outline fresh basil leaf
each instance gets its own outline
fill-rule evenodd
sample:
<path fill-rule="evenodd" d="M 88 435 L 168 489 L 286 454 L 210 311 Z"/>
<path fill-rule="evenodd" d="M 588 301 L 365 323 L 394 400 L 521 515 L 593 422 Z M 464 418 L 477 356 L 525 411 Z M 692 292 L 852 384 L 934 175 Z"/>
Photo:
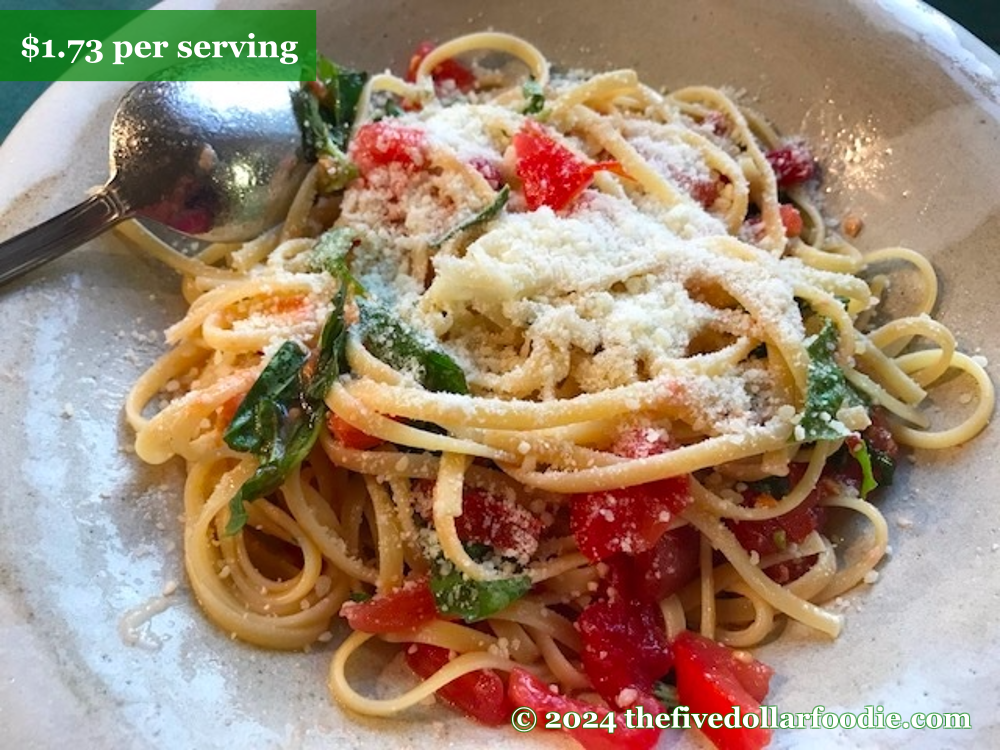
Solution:
<path fill-rule="evenodd" d="M 868 444 L 867 448 L 871 459 L 873 474 L 879 486 L 884 487 L 892 485 L 896 466 L 895 460 L 887 453 Z"/>
<path fill-rule="evenodd" d="M 364 602 L 370 600 L 374 596 L 370 593 L 365 591 L 354 591 L 349 594 L 348 598 L 352 601 L 358 603 Z"/>
<path fill-rule="evenodd" d="M 545 103 L 544 91 L 541 85 L 534 77 L 530 77 L 522 86 L 522 92 L 526 101 L 526 105 L 522 112 L 527 115 L 536 114 L 540 113 L 544 107 Z"/>
<path fill-rule="evenodd" d="M 456 362 L 433 343 L 399 320 L 381 305 L 366 298 L 358 298 L 357 302 L 360 314 L 359 333 L 363 345 L 374 356 L 398 370 L 412 373 L 416 380 L 427 389 L 431 391 L 465 394 L 468 390 L 465 374 Z"/>
<path fill-rule="evenodd" d="M 786 476 L 771 476 L 764 479 L 749 483 L 749 488 L 755 492 L 768 495 L 776 499 L 784 498 L 791 490 L 791 484 L 790 479 Z"/>
<path fill-rule="evenodd" d="M 280 347 L 245 397 L 224 436 L 225 442 L 234 449 L 254 454 L 260 460 L 257 469 L 230 500 L 230 518 L 225 530 L 228 535 L 239 533 L 247 519 L 245 504 L 277 490 L 291 471 L 305 459 L 315 444 L 326 412 L 325 395 L 339 375 L 347 370 L 346 355 L 347 332 L 344 316 L 348 284 L 341 283 L 321 335 L 315 371 L 308 381 L 304 375 L 309 356 L 295 343 L 289 340 Z"/>
<path fill-rule="evenodd" d="M 676 686 L 663 680 L 655 682 L 652 689 L 654 697 L 663 705 L 664 709 L 668 712 L 672 711 L 680 705 Z"/>
<path fill-rule="evenodd" d="M 300 372 L 309 355 L 295 342 L 287 341 L 278 349 L 239 405 L 223 437 L 227 445 L 234 450 L 258 454 L 267 453 L 269 445 L 275 440 L 275 432 L 264 421 L 264 408 L 274 408 L 278 412 L 285 411 L 298 403 Z"/>
<path fill-rule="evenodd" d="M 246 523 L 247 517 L 244 503 L 250 502 L 273 492 L 282 485 L 290 472 L 306 458 L 316 441 L 322 421 L 320 411 L 303 406 L 289 412 L 278 429 L 278 435 L 270 444 L 268 453 L 260 458 L 260 462 L 255 472 L 241 487 L 230 501 L 230 518 L 225 531 L 228 536 L 239 532 Z"/>
<path fill-rule="evenodd" d="M 808 368 L 805 408 L 799 424 L 803 429 L 805 441 L 830 440 L 848 436 L 850 432 L 835 416 L 844 405 L 858 404 L 857 398 L 849 387 L 842 371 L 835 359 L 838 329 L 832 321 L 826 319 L 822 329 L 807 346 L 810 362 Z"/>
<path fill-rule="evenodd" d="M 529 576 L 524 575 L 508 579 L 481 581 L 475 581 L 468 578 L 460 571 L 454 568 L 444 576 L 435 571 L 430 580 L 430 586 L 438 611 L 443 614 L 460 616 L 467 622 L 475 622 L 489 617 L 505 608 L 528 592 L 532 584 Z"/>
<path fill-rule="evenodd" d="M 333 302 L 333 308 L 325 324 L 321 334 L 316 370 L 306 389 L 306 397 L 312 404 L 314 409 L 318 409 L 324 402 L 327 393 L 340 375 L 348 371 L 346 356 L 347 328 L 344 317 L 348 284 L 341 283 Z"/>
<path fill-rule="evenodd" d="M 848 439 L 847 444 L 849 453 L 858 463 L 862 472 L 862 481 L 859 491 L 862 498 L 866 498 L 868 494 L 880 485 L 874 476 L 871 456 L 866 441 L 857 436 Z"/>
<path fill-rule="evenodd" d="M 325 89 L 325 94 L 320 101 L 323 114 L 330 127 L 330 138 L 341 151 L 345 152 L 359 101 L 368 78 L 367 73 L 357 71 L 338 65 L 320 54 L 317 65 L 317 77 Z"/>
<path fill-rule="evenodd" d="M 484 209 L 472 217 L 461 222 L 430 243 L 431 248 L 437 248 L 453 237 L 466 230 L 494 219 L 501 211 L 509 199 L 510 189 L 508 185 L 504 185 L 498 192 L 494 201 Z"/>
<path fill-rule="evenodd" d="M 317 160 L 320 154 L 329 153 L 333 145 L 329 135 L 329 129 L 320 112 L 319 102 L 308 88 L 300 88 L 291 93 L 291 103 L 302 137 L 303 152 L 306 160 L 311 162 Z"/>
<path fill-rule="evenodd" d="M 318 180 L 321 193 L 328 194 L 342 189 L 358 175 L 357 167 L 347 158 L 346 150 L 358 105 L 368 74 L 340 67 L 321 55 L 316 69 L 320 87 L 308 81 L 291 94 L 292 108 L 301 131 L 304 155 L 308 161 L 318 161 L 321 167 Z"/>
<path fill-rule="evenodd" d="M 347 257 L 351 250 L 362 241 L 356 229 L 345 227 L 335 227 L 323 233 L 318 239 L 311 252 L 310 261 L 310 268 L 314 271 L 326 271 L 339 280 L 344 284 L 350 284 L 357 293 L 365 294 L 364 288 L 351 273 L 347 261 Z"/>

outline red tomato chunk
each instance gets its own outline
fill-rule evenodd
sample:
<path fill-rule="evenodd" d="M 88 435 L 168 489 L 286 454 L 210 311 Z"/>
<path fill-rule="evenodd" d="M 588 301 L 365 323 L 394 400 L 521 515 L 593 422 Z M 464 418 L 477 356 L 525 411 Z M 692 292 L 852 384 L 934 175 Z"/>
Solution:
<path fill-rule="evenodd" d="M 793 186 L 809 180 L 815 174 L 816 166 L 814 157 L 803 141 L 795 140 L 786 143 L 770 151 L 765 155 L 773 170 L 779 187 L 784 188 Z"/>
<path fill-rule="evenodd" d="M 664 630 L 663 618 L 659 608 L 654 602 L 633 602 L 617 595 L 613 600 L 593 602 L 581 613 L 576 622 L 583 644 L 581 658 L 584 670 L 601 697 L 612 706 L 628 708 L 633 701 L 626 698 L 629 688 L 636 693 L 651 694 L 654 683 L 668 673 L 673 662 Z"/>
<path fill-rule="evenodd" d="M 463 495 L 462 515 L 456 518 L 456 529 L 461 541 L 488 544 L 502 554 L 513 557 L 531 556 L 537 549 L 543 525 L 540 519 L 513 500 L 505 500 L 479 489 L 469 487 Z"/>
<path fill-rule="evenodd" d="M 476 80 L 474 73 L 465 66 L 453 59 L 447 59 L 438 64 L 431 72 L 432 79 L 439 88 L 450 84 L 464 93 L 475 88 Z M 410 59 L 405 80 L 413 83 L 416 79 L 417 70 L 422 62 L 437 46 L 434 42 L 424 41 L 419 45 Z"/>
<path fill-rule="evenodd" d="M 681 704 L 688 706 L 690 713 L 717 713 L 725 715 L 731 713 L 734 706 L 740 708 L 741 715 L 760 712 L 760 702 L 766 697 L 773 669 L 743 654 L 739 655 L 726 647 L 686 630 L 673 641 L 678 698 Z M 706 722 L 701 730 L 719 750 L 759 750 L 768 744 L 773 731 L 764 728 L 726 727 L 712 728 Z"/>
<path fill-rule="evenodd" d="M 331 412 L 327 417 L 327 425 L 329 430 L 335 438 L 347 448 L 357 450 L 367 450 L 382 444 L 384 441 L 380 438 L 370 435 L 355 427 L 341 417 Z"/>
<path fill-rule="evenodd" d="M 596 713 L 598 722 L 603 721 L 609 712 L 608 708 L 587 703 L 552 692 L 547 684 L 525 670 L 517 668 L 512 671 L 509 679 L 508 696 L 512 707 L 529 707 L 537 714 L 540 726 L 546 725 L 546 712 L 556 712 L 562 716 L 571 711 L 582 715 L 588 712 Z M 614 732 L 610 733 L 602 726 L 587 728 L 580 726 L 568 729 L 564 724 L 561 728 L 586 750 L 650 750 L 655 746 L 662 730 L 655 728 L 628 728 L 623 717 L 619 714 Z M 636 703 L 655 716 L 662 711 L 662 707 L 653 698 L 643 697 Z"/>
<path fill-rule="evenodd" d="M 376 595 L 366 602 L 345 602 L 340 613 L 345 618 L 352 629 L 369 633 L 391 633 L 414 630 L 437 618 L 438 614 L 434 598 L 425 577 L 421 577 L 406 582 L 400 587 L 391 592 Z"/>
<path fill-rule="evenodd" d="M 393 164 L 398 164 L 409 169 L 422 167 L 426 160 L 425 148 L 426 140 L 424 133 L 418 129 L 401 125 L 390 120 L 367 123 L 358 128 L 349 146 L 349 156 L 358 167 L 363 176 L 377 168 Z"/>
<path fill-rule="evenodd" d="M 516 173 L 521 182 L 526 201 L 530 210 L 535 210 L 545 205 L 557 211 L 565 208 L 588 187 L 597 171 L 608 170 L 622 174 L 621 166 L 617 161 L 587 162 L 556 141 L 543 126 L 533 120 L 528 120 L 513 138 L 513 144 L 516 154 Z"/>
<path fill-rule="evenodd" d="M 658 602 L 677 592 L 697 576 L 699 569 L 700 535 L 693 526 L 683 526 L 664 533 L 653 548 L 635 555 L 617 554 L 607 559 L 610 570 L 608 578 L 611 584 L 622 597 L 630 601 Z"/>
<path fill-rule="evenodd" d="M 483 724 L 495 726 L 509 723 L 511 709 L 506 697 L 506 687 L 502 679 L 492 670 L 477 670 L 458 677 L 436 691 L 436 695 L 448 704 Z M 427 679 L 447 665 L 451 658 L 450 650 L 432 645 L 413 643 L 406 649 L 405 656 L 407 664 L 420 678 Z"/>

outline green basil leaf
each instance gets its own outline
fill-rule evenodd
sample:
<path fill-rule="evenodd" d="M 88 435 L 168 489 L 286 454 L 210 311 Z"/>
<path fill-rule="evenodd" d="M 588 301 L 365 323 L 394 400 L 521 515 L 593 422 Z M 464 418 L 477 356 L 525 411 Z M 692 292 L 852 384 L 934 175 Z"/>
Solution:
<path fill-rule="evenodd" d="M 261 460 L 255 472 L 241 487 L 230 501 L 230 517 L 225 530 L 228 536 L 239 532 L 246 523 L 247 517 L 244 503 L 253 501 L 277 490 L 284 482 L 290 472 L 306 458 L 316 441 L 322 421 L 320 412 L 309 408 L 301 407 L 288 415 L 278 431 L 278 436 L 271 445 L 271 450 Z"/>
<path fill-rule="evenodd" d="M 330 153 L 334 145 L 330 139 L 329 129 L 320 112 L 319 102 L 309 89 L 301 88 L 290 93 L 293 111 L 301 132 L 303 149 L 305 159 L 311 162 L 316 161 L 321 154 Z"/>
<path fill-rule="evenodd" d="M 456 362 L 436 345 L 396 318 L 383 306 L 366 298 L 359 298 L 357 302 L 360 314 L 359 332 L 362 343 L 372 355 L 398 370 L 411 373 L 420 384 L 430 391 L 466 394 L 468 390 L 465 374 Z"/>
<path fill-rule="evenodd" d="M 348 285 L 342 282 L 334 299 L 333 308 L 322 330 L 314 375 L 306 382 L 303 372 L 309 356 L 290 340 L 280 347 L 245 397 L 224 436 L 227 444 L 235 450 L 252 453 L 259 458 L 258 468 L 230 500 L 230 517 L 226 527 L 226 534 L 235 534 L 243 528 L 247 519 L 245 504 L 275 491 L 283 484 L 289 473 L 305 459 L 315 444 L 326 412 L 325 395 L 339 375 L 347 370 L 346 355 L 347 332 L 344 315 Z"/>
<path fill-rule="evenodd" d="M 855 438 L 849 438 L 847 443 L 849 452 L 858 463 L 862 471 L 862 482 L 859 490 L 861 498 L 866 498 L 868 494 L 879 486 L 879 484 L 874 475 L 871 456 L 866 441 L 859 437 Z"/>
<path fill-rule="evenodd" d="M 315 272 L 325 271 L 345 284 L 351 285 L 357 293 L 365 294 L 364 288 L 351 273 L 348 265 L 347 258 L 351 250 L 361 242 L 361 237 L 355 229 L 347 227 L 334 227 L 323 233 L 318 239 L 311 252 L 309 261 L 310 269 Z"/>
<path fill-rule="evenodd" d="M 320 54 L 317 66 L 317 78 L 325 86 L 325 94 L 321 101 L 323 114 L 330 127 L 330 138 L 341 151 L 345 151 L 361 95 L 368 78 L 367 73 L 340 66 Z"/>
<path fill-rule="evenodd" d="M 886 487 L 893 484 L 896 465 L 895 460 L 887 453 L 874 447 L 869 444 L 867 447 L 871 460 L 872 464 L 873 475 L 881 487 Z"/>
<path fill-rule="evenodd" d="M 344 315 L 348 285 L 342 282 L 334 299 L 333 308 L 325 324 L 321 334 L 316 370 L 306 389 L 306 398 L 311 402 L 314 409 L 322 408 L 327 393 L 340 375 L 348 371 L 346 356 L 347 330 Z"/>
<path fill-rule="evenodd" d="M 509 199 L 510 189 L 508 185 L 504 185 L 498 192 L 494 201 L 484 209 L 472 217 L 461 222 L 430 243 L 431 248 L 437 248 L 453 237 L 466 230 L 494 219 L 501 211 Z"/>
<path fill-rule="evenodd" d="M 848 385 L 843 373 L 835 358 L 838 330 L 833 322 L 826 318 L 822 329 L 807 346 L 810 362 L 808 368 L 805 408 L 799 424 L 803 428 L 805 441 L 830 440 L 848 436 L 850 432 L 835 416 L 842 406 L 858 404 L 858 400 L 853 391 Z"/>
<path fill-rule="evenodd" d="M 668 712 L 672 711 L 680 705 L 676 686 L 663 680 L 654 683 L 652 691 L 655 698 L 663 705 L 664 709 Z"/>
<path fill-rule="evenodd" d="M 237 409 L 223 437 L 227 445 L 234 450 L 258 454 L 266 453 L 276 438 L 276 427 L 269 427 L 263 414 L 279 414 L 298 404 L 300 387 L 300 370 L 309 357 L 296 342 L 288 341 L 281 346 L 261 373 Z"/>
<path fill-rule="evenodd" d="M 522 112 L 527 115 L 536 114 L 540 113 L 545 105 L 544 91 L 541 85 L 534 77 L 530 77 L 522 86 L 522 92 L 526 101 L 526 105 Z"/>
<path fill-rule="evenodd" d="M 439 612 L 446 615 L 457 615 L 467 622 L 473 622 L 487 618 L 504 609 L 529 591 L 532 584 L 529 576 L 524 575 L 508 579 L 481 581 L 471 580 L 455 568 L 445 575 L 435 572 L 430 579 L 430 586 Z"/>

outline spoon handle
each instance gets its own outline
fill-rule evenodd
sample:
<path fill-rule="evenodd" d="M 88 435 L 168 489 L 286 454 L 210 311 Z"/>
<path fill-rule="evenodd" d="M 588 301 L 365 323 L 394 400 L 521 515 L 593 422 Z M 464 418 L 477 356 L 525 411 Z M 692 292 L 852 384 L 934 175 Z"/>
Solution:
<path fill-rule="evenodd" d="M 0 285 L 20 276 L 37 267 L 54 259 L 102 233 L 115 224 L 128 217 L 128 211 L 111 189 L 105 188 L 78 205 L 0 244 Z"/>

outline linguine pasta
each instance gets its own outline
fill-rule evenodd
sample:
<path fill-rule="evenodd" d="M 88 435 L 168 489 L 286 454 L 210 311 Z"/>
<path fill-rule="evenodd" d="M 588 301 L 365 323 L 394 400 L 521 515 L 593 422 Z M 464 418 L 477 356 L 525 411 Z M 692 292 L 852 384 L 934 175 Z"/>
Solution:
<path fill-rule="evenodd" d="M 175 254 L 134 223 L 119 230 L 180 270 L 189 313 L 165 332 L 170 349 L 136 383 L 125 406 L 140 458 L 153 464 L 179 457 L 186 463 L 184 557 L 191 588 L 210 620 L 235 637 L 266 648 L 300 649 L 328 639 L 341 610 L 353 624 L 364 606 L 431 580 L 440 616 L 352 633 L 334 650 L 328 686 L 337 702 L 364 715 L 400 714 L 459 677 L 481 670 L 525 670 L 571 696 L 604 695 L 587 667 L 588 630 L 573 623 L 589 606 L 624 596 L 610 576 L 672 544 L 685 546 L 690 574 L 656 595 L 656 629 L 665 644 L 687 629 L 732 648 L 748 649 L 776 636 L 788 618 L 835 638 L 843 618 L 823 605 L 868 577 L 887 551 L 888 528 L 870 493 L 889 476 L 862 461 L 892 460 L 895 444 L 932 450 L 960 445 L 984 429 L 993 411 L 993 387 L 981 364 L 957 350 L 952 333 L 932 316 L 938 286 L 931 265 L 912 249 L 888 248 L 865 253 L 831 231 L 810 194 L 812 161 L 759 116 L 714 87 L 690 87 L 663 94 L 642 83 L 633 71 L 555 73 L 539 50 L 515 36 L 484 32 L 449 41 L 414 60 L 409 81 L 382 73 L 366 81 L 343 156 L 359 170 L 331 189 L 331 162 L 323 157 L 304 182 L 284 223 L 248 244 L 211 246 L 196 260 Z M 343 364 L 316 402 L 318 439 L 266 494 L 242 503 L 247 523 L 233 533 L 233 498 L 269 459 L 224 440 L 251 388 L 289 340 L 308 358 L 302 377 L 314 377 L 325 320 L 342 321 Z M 441 647 L 453 657 L 416 686 L 389 699 L 366 696 L 350 683 L 348 663 L 369 639 Z M 933 428 L 923 409 L 929 389 L 961 372 L 976 385 L 976 406 L 956 424 Z M 922 294 L 910 314 L 888 320 L 878 298 L 889 294 L 886 275 L 901 264 L 916 270 Z M 448 611 L 448 581 L 509 594 L 501 607 L 470 614 L 465 599 Z M 462 387 L 428 385 L 433 351 L 461 372 Z M 321 267 L 315 258 L 336 239 L 343 248 L 334 265 Z M 832 519 L 851 515 L 851 538 L 839 540 Z M 668 503 L 649 488 L 676 489 Z"/>

